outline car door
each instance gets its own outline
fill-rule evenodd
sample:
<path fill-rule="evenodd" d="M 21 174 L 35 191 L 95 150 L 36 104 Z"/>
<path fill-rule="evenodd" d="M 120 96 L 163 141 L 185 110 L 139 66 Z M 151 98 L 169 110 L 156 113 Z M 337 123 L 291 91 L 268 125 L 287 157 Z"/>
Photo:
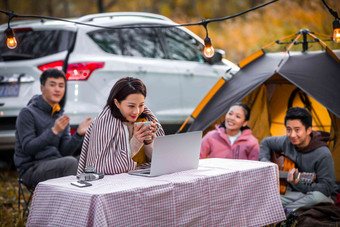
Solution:
<path fill-rule="evenodd" d="M 180 89 L 179 78 L 177 68 L 173 66 L 173 62 L 167 59 L 160 40 L 155 29 L 144 27 L 139 28 L 129 29 L 97 30 L 88 33 L 90 38 L 97 44 L 97 49 L 102 49 L 105 53 L 98 53 L 91 59 L 97 59 L 97 61 L 105 61 L 105 67 L 95 72 L 88 80 L 95 89 L 103 94 L 107 92 L 106 99 L 110 90 L 117 79 L 128 76 L 139 78 L 145 83 L 147 90 L 146 105 L 151 109 L 162 124 L 167 123 L 171 124 L 183 121 L 182 106 L 180 102 Z M 95 48 L 91 47 L 92 52 Z M 86 42 L 89 47 L 89 42 Z"/>
<path fill-rule="evenodd" d="M 123 53 L 127 70 L 127 75 L 133 76 L 142 80 L 147 87 L 148 94 L 146 99 L 146 103 L 162 123 L 177 123 L 183 121 L 182 106 L 180 102 L 180 78 L 176 67 L 172 64 L 173 62 L 167 59 L 160 38 L 157 33 L 157 30 L 153 28 L 143 27 L 139 28 L 131 29 L 121 29 L 121 39 L 123 43 Z"/>
<path fill-rule="evenodd" d="M 179 73 L 181 94 L 182 112 L 184 115 L 189 116 L 199 103 L 218 80 L 229 67 L 225 64 L 215 65 L 210 64 L 205 61 L 201 53 L 203 49 L 203 44 L 190 34 L 183 29 L 175 27 L 162 29 L 165 37 L 167 47 L 174 65 L 177 69 Z"/>

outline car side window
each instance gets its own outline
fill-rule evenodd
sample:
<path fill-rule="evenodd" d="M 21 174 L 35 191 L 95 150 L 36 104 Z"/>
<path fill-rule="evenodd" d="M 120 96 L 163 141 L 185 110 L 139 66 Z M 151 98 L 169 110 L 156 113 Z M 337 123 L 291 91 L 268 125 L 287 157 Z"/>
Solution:
<path fill-rule="evenodd" d="M 119 30 L 99 30 L 92 32 L 88 33 L 88 34 L 93 41 L 104 51 L 108 53 L 119 55 L 123 54 L 122 53 L 120 42 L 119 34 Z"/>
<path fill-rule="evenodd" d="M 123 55 L 129 56 L 133 56 L 153 58 L 165 58 L 165 54 L 162 47 L 159 37 L 155 29 L 151 28 L 136 28 L 132 29 L 121 29 L 121 34 L 123 51 Z"/>
<path fill-rule="evenodd" d="M 202 44 L 197 40 L 184 31 L 178 28 L 174 27 L 169 27 L 171 28 L 164 28 L 162 29 L 165 36 L 166 43 L 169 53 L 169 55 L 170 59 L 177 60 L 193 61 L 200 62 L 204 62 L 204 60 L 201 54 L 201 53 L 203 49 L 203 44 Z"/>
<path fill-rule="evenodd" d="M 106 30 L 96 30 L 98 31 L 88 33 L 91 39 L 103 50 L 108 53 L 119 55 L 130 56 L 142 57 L 153 58 L 165 58 L 165 54 L 162 47 L 159 37 L 154 28 L 145 28 L 139 27 L 141 28 L 118 29 Z"/>

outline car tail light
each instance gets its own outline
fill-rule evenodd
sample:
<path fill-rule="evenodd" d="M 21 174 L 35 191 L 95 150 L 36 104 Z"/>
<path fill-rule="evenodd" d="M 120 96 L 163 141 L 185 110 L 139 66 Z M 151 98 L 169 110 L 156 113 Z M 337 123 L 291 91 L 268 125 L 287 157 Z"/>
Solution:
<path fill-rule="evenodd" d="M 77 130 L 77 128 L 71 128 L 70 132 L 72 136 Z"/>
<path fill-rule="evenodd" d="M 38 66 L 38 68 L 42 71 L 44 71 L 51 68 L 57 68 L 58 70 L 62 70 L 63 65 L 63 61 L 56 61 L 54 62 L 49 63 L 42 65 Z"/>
<path fill-rule="evenodd" d="M 33 29 L 28 27 L 26 28 L 17 28 L 13 29 L 15 33 L 24 32 L 34 31 L 33 30 Z"/>
<path fill-rule="evenodd" d="M 87 80 L 90 76 L 93 71 L 104 67 L 104 62 L 85 62 L 83 63 L 79 63 L 69 64 L 67 70 L 66 76 L 67 80 Z"/>
<path fill-rule="evenodd" d="M 87 80 L 90 76 L 93 71 L 97 69 L 105 67 L 104 66 L 104 62 L 86 62 L 82 63 L 77 63 L 69 64 L 67 68 L 67 71 L 66 76 L 67 80 Z M 38 66 L 38 68 L 42 71 L 44 71 L 50 68 L 56 68 L 60 70 L 62 70 L 63 65 L 63 61 L 55 61 L 57 62 L 53 62 Z"/>

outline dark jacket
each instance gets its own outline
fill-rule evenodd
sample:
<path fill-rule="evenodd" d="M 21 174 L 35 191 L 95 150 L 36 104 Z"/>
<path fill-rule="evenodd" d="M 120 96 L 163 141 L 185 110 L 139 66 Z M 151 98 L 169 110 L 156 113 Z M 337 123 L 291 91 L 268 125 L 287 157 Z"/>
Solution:
<path fill-rule="evenodd" d="M 326 196 L 331 196 L 334 201 L 336 200 L 336 194 L 337 187 L 335 177 L 335 172 L 333 159 L 330 151 L 325 142 L 326 136 L 329 140 L 329 133 L 318 131 L 312 131 L 312 138 L 309 146 L 302 150 L 297 151 L 294 145 L 288 140 L 287 136 L 276 136 L 264 138 L 260 144 L 260 161 L 270 161 L 272 151 L 280 153 L 283 152 L 285 157 L 287 157 L 293 161 L 299 172 L 314 172 L 316 175 L 316 179 L 315 183 L 307 184 L 300 182 L 294 185 L 290 185 L 293 189 L 295 191 L 306 193 L 310 191 L 318 191 L 322 193 Z"/>
<path fill-rule="evenodd" d="M 19 174 L 22 174 L 37 161 L 57 159 L 63 156 L 71 155 L 81 146 L 82 140 L 82 136 L 79 136 L 76 132 L 72 137 L 70 134 L 70 124 L 63 131 L 56 135 L 52 132 L 52 128 L 54 125 L 56 119 L 63 115 L 63 110 L 56 112 L 52 115 L 52 108 L 42 97 L 42 95 L 35 95 L 29 102 L 20 112 L 16 121 L 16 139 L 14 157 L 14 162 Z"/>

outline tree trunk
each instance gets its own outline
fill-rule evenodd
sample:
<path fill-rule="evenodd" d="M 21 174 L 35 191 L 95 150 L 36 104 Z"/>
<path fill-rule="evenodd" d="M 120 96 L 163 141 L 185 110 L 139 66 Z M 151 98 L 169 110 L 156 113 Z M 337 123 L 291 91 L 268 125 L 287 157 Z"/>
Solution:
<path fill-rule="evenodd" d="M 103 13 L 104 11 L 103 0 L 97 0 L 98 13 Z"/>
<path fill-rule="evenodd" d="M 9 0 L 3 0 L 3 3 L 6 11 L 9 10 Z"/>

